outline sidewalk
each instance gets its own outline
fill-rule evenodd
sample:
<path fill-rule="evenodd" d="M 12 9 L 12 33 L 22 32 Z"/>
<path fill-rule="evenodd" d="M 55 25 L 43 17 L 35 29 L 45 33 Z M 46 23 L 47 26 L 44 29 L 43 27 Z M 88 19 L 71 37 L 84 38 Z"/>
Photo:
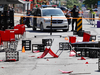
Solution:
<path fill-rule="evenodd" d="M 73 71 L 72 73 L 68 74 L 65 75 L 99 75 L 100 72 L 98 72 L 98 58 L 90 58 L 86 57 L 85 56 L 86 60 L 77 60 L 81 57 L 69 57 L 69 52 L 70 54 L 69 50 L 64 50 L 62 54 L 57 58 L 54 58 L 50 55 L 49 54 L 45 57 L 41 59 L 38 59 L 36 58 L 42 54 L 42 52 L 38 53 L 33 53 L 30 51 L 26 51 L 25 54 L 24 54 L 20 52 L 21 57 L 19 62 L 23 63 L 23 68 L 24 66 L 26 70 L 26 68 L 28 69 L 21 74 L 22 75 L 22 74 L 29 75 L 27 74 L 32 75 L 41 75 L 39 74 L 44 75 L 63 75 L 59 70 L 59 69 L 65 71 Z M 54 53 L 56 53 L 59 48 L 59 42 L 68 42 L 63 38 L 56 37 L 52 37 L 44 36 L 46 37 L 29 38 L 29 37 L 27 34 L 28 39 L 32 40 L 32 43 L 39 43 L 43 42 L 41 40 L 44 38 L 53 38 L 54 40 L 51 48 Z M 91 26 L 93 25 L 88 25 L 88 23 L 84 21 L 83 20 L 83 24 L 84 24 L 86 25 L 83 25 L 83 29 L 87 31 L 89 31 L 90 30 L 92 35 L 93 34 L 94 34 L 98 36 L 99 35 L 98 31 L 99 33 L 99 29 L 95 27 Z M 82 37 L 78 37 L 77 35 L 77 41 L 80 40 L 82 40 Z M 19 45 L 18 50 L 22 49 L 21 48 L 21 45 Z M 70 32 L 69 32 L 71 36 L 74 33 Z M 34 57 L 27 57 L 29 56 L 36 56 Z M 68 36 L 67 33 L 66 35 L 62 35 L 64 36 Z M 85 64 L 87 62 L 90 64 Z M 22 42 L 18 43 L 21 44 L 21 43 Z M 58 55 L 60 53 L 59 51 Z M 29 32 L 28 34 L 30 35 Z M 71 28 L 71 25 L 70 26 Z M 97 38 L 98 40 L 98 37 Z M 25 64 L 27 65 L 24 65 Z"/>

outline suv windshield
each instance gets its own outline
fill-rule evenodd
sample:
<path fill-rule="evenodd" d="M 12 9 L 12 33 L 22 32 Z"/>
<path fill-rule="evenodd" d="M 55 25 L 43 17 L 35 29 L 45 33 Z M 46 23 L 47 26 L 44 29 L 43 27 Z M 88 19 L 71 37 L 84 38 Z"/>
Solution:
<path fill-rule="evenodd" d="M 64 16 L 63 12 L 59 9 L 43 9 L 42 12 L 43 16 L 52 16 L 50 15 L 55 16 Z"/>

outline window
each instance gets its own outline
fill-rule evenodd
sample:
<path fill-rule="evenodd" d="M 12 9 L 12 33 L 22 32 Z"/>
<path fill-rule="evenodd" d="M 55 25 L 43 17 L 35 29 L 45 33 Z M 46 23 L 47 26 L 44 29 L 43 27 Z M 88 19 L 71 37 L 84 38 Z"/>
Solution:
<path fill-rule="evenodd" d="M 52 16 L 50 15 L 55 16 L 64 16 L 64 15 L 60 9 L 44 9 L 43 11 L 42 9 L 43 16 Z"/>

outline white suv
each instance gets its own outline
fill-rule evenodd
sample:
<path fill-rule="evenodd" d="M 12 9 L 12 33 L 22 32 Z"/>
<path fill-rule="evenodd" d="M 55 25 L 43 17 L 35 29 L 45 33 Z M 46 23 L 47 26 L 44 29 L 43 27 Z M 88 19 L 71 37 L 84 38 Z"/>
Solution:
<path fill-rule="evenodd" d="M 59 30 L 68 31 L 69 29 L 69 28 L 68 24 L 67 19 L 61 9 L 57 8 L 39 8 L 34 12 L 34 16 L 39 16 L 37 17 L 36 17 L 32 20 L 34 21 L 33 26 L 33 30 L 36 30 L 36 28 L 40 28 L 41 31 L 48 30 L 50 30 L 51 28 L 51 16 L 52 14 L 52 30 Z"/>

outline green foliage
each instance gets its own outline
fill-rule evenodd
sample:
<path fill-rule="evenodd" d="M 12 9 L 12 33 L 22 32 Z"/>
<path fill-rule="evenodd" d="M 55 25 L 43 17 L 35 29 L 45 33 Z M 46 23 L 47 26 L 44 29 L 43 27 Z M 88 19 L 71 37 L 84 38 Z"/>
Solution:
<path fill-rule="evenodd" d="M 91 7 L 91 4 L 95 5 L 95 3 L 96 5 L 99 0 L 85 0 L 83 3 L 89 7 Z"/>
<path fill-rule="evenodd" d="M 88 7 L 88 10 L 90 10 L 90 12 L 93 12 L 92 8 Z"/>
<path fill-rule="evenodd" d="M 79 3 L 79 0 L 67 0 L 67 6 L 65 7 L 72 9 L 73 7 L 73 5 L 79 6 L 79 9 L 82 5 L 82 3 Z"/>

